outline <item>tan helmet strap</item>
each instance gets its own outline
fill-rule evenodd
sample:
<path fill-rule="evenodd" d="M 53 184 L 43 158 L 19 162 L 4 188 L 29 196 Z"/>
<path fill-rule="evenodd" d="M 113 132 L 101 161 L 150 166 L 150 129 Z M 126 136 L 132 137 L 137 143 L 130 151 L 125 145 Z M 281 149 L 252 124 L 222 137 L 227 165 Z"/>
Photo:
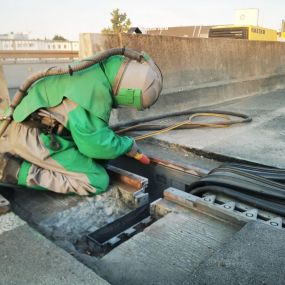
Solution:
<path fill-rule="evenodd" d="M 114 81 L 112 89 L 113 91 L 113 96 L 116 96 L 123 76 L 125 72 L 127 66 L 131 60 L 129 58 L 125 58 L 118 71 Z"/>

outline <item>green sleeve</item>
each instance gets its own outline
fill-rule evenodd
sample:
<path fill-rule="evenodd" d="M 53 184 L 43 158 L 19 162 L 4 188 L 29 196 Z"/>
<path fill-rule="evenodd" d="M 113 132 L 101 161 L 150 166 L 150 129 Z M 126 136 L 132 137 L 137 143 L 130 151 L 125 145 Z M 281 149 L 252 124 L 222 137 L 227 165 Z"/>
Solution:
<path fill-rule="evenodd" d="M 70 131 L 72 135 L 73 139 L 79 150 L 83 154 L 91 158 L 100 159 L 114 159 L 124 154 L 130 150 L 133 144 L 133 139 L 129 137 L 125 136 L 120 136 L 114 133 L 103 120 L 93 115 L 89 112 L 82 108 L 79 106 L 70 112 L 68 116 L 68 122 L 67 127 Z"/>

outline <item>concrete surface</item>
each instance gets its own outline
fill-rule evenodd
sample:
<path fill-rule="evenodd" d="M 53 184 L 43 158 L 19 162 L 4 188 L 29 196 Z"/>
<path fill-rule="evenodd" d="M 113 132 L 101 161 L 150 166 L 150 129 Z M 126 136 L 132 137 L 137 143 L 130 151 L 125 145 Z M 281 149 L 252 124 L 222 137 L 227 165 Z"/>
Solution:
<path fill-rule="evenodd" d="M 117 191 L 117 187 L 113 186 L 110 186 L 109 190 L 101 195 L 91 197 L 87 197 L 74 195 L 65 195 L 54 193 L 50 191 L 37 191 L 25 188 L 21 189 L 15 189 L 13 195 L 9 198 L 14 212 L 29 222 L 35 224 L 41 224 L 47 221 L 52 220 L 56 221 L 61 219 L 64 220 L 68 218 L 73 219 L 73 224 L 77 223 L 76 219 L 89 219 L 93 217 L 92 221 L 89 221 L 90 224 L 102 225 L 115 218 L 113 215 L 122 215 L 124 211 L 129 209 L 121 200 Z"/>
<path fill-rule="evenodd" d="M 109 48 L 121 46 L 142 50 L 150 54 L 158 64 L 162 71 L 164 78 L 163 91 L 158 101 L 151 109 L 140 112 L 129 109 L 120 109 L 113 114 L 112 121 L 116 122 L 129 121 L 135 118 L 140 118 L 156 114 L 160 114 L 174 110 L 179 110 L 200 107 L 215 104 L 234 99 L 285 88 L 285 44 L 277 42 L 264 42 L 227 39 L 214 39 L 188 38 L 165 36 L 137 35 L 123 34 L 119 35 L 80 34 L 80 56 L 84 57 Z"/>
<path fill-rule="evenodd" d="M 255 163 L 282 168 L 285 168 L 285 158 L 284 154 L 285 148 L 285 90 L 277 91 L 276 92 L 249 97 L 222 104 L 209 108 L 210 109 L 240 112 L 252 116 L 253 121 L 251 123 L 232 126 L 227 128 L 204 128 L 188 130 L 179 130 L 156 136 L 155 139 L 173 145 L 180 146 L 194 152 L 211 157 L 218 157 L 229 160 L 232 158 Z"/>
<path fill-rule="evenodd" d="M 0 235 L 0 249 L 1 253 L 0 270 L 0 283 L 4 284 L 23 285 L 21 284 L 38 285 L 51 284 L 56 285 L 103 284 L 109 284 L 92 271 L 83 265 L 66 252 L 59 248 L 39 234 L 33 230 L 27 225 L 23 225 L 12 230 L 5 232 Z"/>
<path fill-rule="evenodd" d="M 71 208 L 76 206 L 87 198 L 85 197 L 66 195 L 62 195 L 46 191 L 36 191 L 31 189 L 23 188 L 19 189 L 11 190 L 10 197 L 7 197 L 11 204 L 14 212 L 30 223 L 37 224 Z"/>
<path fill-rule="evenodd" d="M 3 70 L 5 75 L 8 88 L 19 88 L 22 83 L 32 74 L 36 73 L 38 71 L 47 70 L 48 68 L 57 66 L 58 67 L 65 67 L 73 61 L 69 60 L 49 60 L 51 61 L 45 60 L 38 61 L 32 60 L 34 61 L 20 61 L 15 63 L 3 62 Z"/>
<path fill-rule="evenodd" d="M 194 285 L 209 284 L 217 284 L 221 285 L 226 284 L 238 285 L 257 284 L 270 284 L 279 285 L 284 284 L 285 276 L 284 268 L 285 264 L 285 234 L 284 230 L 276 229 L 264 224 L 256 222 L 252 222 L 243 227 L 240 232 L 234 235 L 227 243 L 208 259 L 206 259 L 200 264 L 198 269 L 186 279 L 183 285 L 189 284 Z"/>
<path fill-rule="evenodd" d="M 228 39 L 196 38 L 192 38 L 165 36 L 137 35 L 126 34 L 116 35 L 84 34 L 80 34 L 80 57 L 84 57 L 89 56 L 99 51 L 114 47 L 123 46 L 147 52 L 153 57 L 160 67 L 164 76 L 164 88 L 169 89 L 196 86 L 199 84 L 229 81 L 232 80 L 249 80 L 249 78 L 257 78 L 265 76 L 269 76 L 285 73 L 285 58 L 284 54 L 285 48 L 284 43 L 274 42 L 248 41 Z"/>
<path fill-rule="evenodd" d="M 76 252 L 77 250 L 84 253 L 88 248 L 85 238 L 87 234 L 93 232 L 104 225 L 111 222 L 130 211 L 130 208 L 120 199 L 117 187 L 113 186 L 109 191 L 101 195 L 90 197 L 86 197 L 62 195 L 46 191 L 39 191 L 24 189 L 14 191 L 14 195 L 10 200 L 14 212 L 30 224 L 37 230 L 45 236 L 52 240 L 59 246 L 70 252 Z"/>
<path fill-rule="evenodd" d="M 218 165 L 222 164 L 212 159 L 209 159 L 200 155 L 195 155 L 195 154 L 183 149 L 178 146 L 174 144 L 170 145 L 162 141 L 152 140 L 142 140 L 137 143 L 141 149 L 151 157 L 156 159 L 166 161 L 170 163 L 189 169 L 198 170 L 196 172 L 207 173 L 214 168 L 220 166 Z"/>
<path fill-rule="evenodd" d="M 9 105 L 9 96 L 8 89 L 6 81 L 6 78 L 3 70 L 3 66 L 1 64 L 0 67 L 0 114 L 1 116 L 1 112 L 5 110 Z"/>
<path fill-rule="evenodd" d="M 180 284 L 198 266 L 201 261 L 209 256 L 239 229 L 231 225 L 197 213 L 192 212 L 188 214 L 172 213 L 167 215 L 153 224 L 142 232 L 138 234 L 115 249 L 98 261 L 97 267 L 101 275 L 112 284 L 122 284 L 126 285 L 131 284 Z"/>
<path fill-rule="evenodd" d="M 16 228 L 25 224 L 27 223 L 21 219 L 16 215 L 13 213 L 12 212 L 2 215 L 0 215 L 0 235 L 5 232 L 10 231 Z"/>

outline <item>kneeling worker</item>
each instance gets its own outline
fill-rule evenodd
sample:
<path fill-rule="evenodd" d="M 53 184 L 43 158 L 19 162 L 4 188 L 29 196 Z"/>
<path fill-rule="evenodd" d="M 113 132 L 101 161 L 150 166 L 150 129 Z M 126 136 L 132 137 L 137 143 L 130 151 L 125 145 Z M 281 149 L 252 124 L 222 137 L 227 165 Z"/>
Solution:
<path fill-rule="evenodd" d="M 20 90 L 24 96 L 15 107 L 11 116 L 12 120 L 0 138 L 0 179 L 2 183 L 16 184 L 40 190 L 49 190 L 60 193 L 75 193 L 82 195 L 99 194 L 107 190 L 109 179 L 107 172 L 100 163 L 101 159 L 114 159 L 124 154 L 133 157 L 139 152 L 134 140 L 130 137 L 117 135 L 109 128 L 108 123 L 112 108 L 120 106 L 132 106 L 140 110 L 147 108 L 156 102 L 162 88 L 162 76 L 159 69 L 151 58 L 146 54 L 140 54 L 132 50 L 116 49 L 121 51 L 117 54 L 105 52 L 105 56 L 99 55 L 79 61 L 79 68 L 68 67 L 68 72 L 55 72 L 51 69 L 34 81 L 29 83 L 27 90 Z M 127 55 L 127 52 L 138 55 L 136 59 Z M 0 124 L 6 119 L 4 115 Z"/>

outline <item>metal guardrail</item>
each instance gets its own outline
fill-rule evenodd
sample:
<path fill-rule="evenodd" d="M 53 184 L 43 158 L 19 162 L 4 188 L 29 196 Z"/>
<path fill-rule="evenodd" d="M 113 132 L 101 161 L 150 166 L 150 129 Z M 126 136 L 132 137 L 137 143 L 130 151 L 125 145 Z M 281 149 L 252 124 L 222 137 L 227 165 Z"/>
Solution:
<path fill-rule="evenodd" d="M 0 60 L 17 59 L 33 59 L 31 58 L 40 59 L 45 59 L 49 58 L 54 59 L 52 58 L 73 59 L 78 58 L 79 54 L 78 55 L 78 51 L 42 51 L 38 50 L 34 51 L 28 50 L 0 50 Z"/>

